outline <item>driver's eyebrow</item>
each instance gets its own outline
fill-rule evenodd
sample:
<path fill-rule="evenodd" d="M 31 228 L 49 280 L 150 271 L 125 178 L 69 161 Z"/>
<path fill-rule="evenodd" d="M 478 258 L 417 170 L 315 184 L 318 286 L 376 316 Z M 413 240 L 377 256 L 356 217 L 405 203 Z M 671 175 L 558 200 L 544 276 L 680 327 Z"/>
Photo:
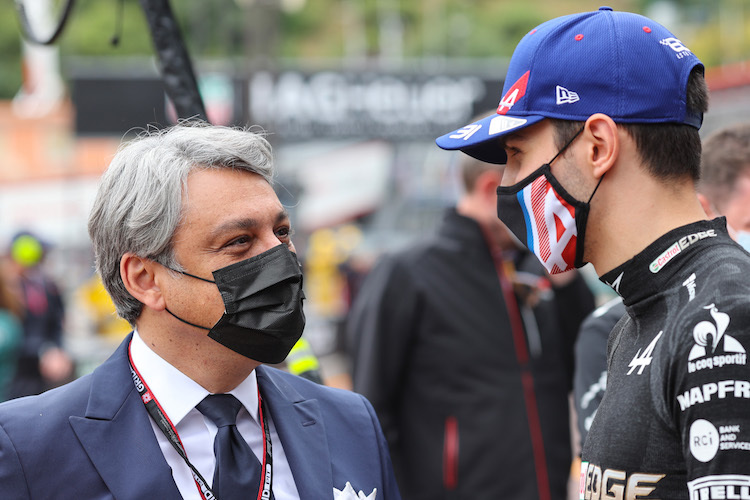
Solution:
<path fill-rule="evenodd" d="M 521 131 L 517 131 L 519 132 L 512 133 L 500 138 L 500 144 L 503 148 L 507 147 L 508 142 L 512 142 L 515 143 L 519 142 L 523 142 L 527 140 L 527 136 Z"/>

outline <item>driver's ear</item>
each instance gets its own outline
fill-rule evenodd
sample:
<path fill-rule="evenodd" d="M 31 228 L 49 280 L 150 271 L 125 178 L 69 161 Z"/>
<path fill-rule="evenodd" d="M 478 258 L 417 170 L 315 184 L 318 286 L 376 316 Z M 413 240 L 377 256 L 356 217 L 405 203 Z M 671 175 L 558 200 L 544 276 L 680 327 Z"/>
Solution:
<path fill-rule="evenodd" d="M 619 131 L 617 125 L 609 116 L 599 113 L 591 116 L 586 122 L 584 130 L 584 140 L 587 144 L 586 157 L 587 162 L 591 165 L 594 178 L 598 179 L 611 169 L 616 162 L 620 152 L 620 142 Z"/>

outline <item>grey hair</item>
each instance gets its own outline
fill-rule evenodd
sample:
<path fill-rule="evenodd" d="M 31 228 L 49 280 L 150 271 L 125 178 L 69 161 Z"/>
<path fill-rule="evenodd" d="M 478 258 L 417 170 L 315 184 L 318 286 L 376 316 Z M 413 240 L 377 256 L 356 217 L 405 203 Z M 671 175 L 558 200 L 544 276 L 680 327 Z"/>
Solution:
<path fill-rule="evenodd" d="M 161 130 L 146 130 L 133 140 L 121 146 L 101 180 L 88 222 L 88 230 L 93 246 L 97 269 L 119 315 L 133 325 L 140 315 L 143 305 L 126 290 L 120 274 L 120 263 L 123 255 L 128 252 L 157 262 L 170 268 L 182 270 L 173 253 L 173 236 L 181 221 L 184 197 L 189 173 L 199 169 L 230 168 L 258 174 L 271 184 L 273 175 L 271 146 L 263 136 L 245 129 L 214 126 L 201 122 L 189 122 Z"/>

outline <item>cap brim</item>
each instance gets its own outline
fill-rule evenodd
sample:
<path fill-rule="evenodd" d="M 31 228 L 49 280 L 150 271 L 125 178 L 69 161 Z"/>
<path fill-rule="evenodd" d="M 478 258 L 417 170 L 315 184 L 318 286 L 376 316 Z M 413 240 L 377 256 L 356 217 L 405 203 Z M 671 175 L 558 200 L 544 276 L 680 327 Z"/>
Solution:
<path fill-rule="evenodd" d="M 485 162 L 499 164 L 504 164 L 508 161 L 505 151 L 498 142 L 497 139 L 534 124 L 546 118 L 540 115 L 522 116 L 524 117 L 494 114 L 442 136 L 436 139 L 436 143 L 440 148 L 448 150 L 459 150 L 473 157 Z"/>

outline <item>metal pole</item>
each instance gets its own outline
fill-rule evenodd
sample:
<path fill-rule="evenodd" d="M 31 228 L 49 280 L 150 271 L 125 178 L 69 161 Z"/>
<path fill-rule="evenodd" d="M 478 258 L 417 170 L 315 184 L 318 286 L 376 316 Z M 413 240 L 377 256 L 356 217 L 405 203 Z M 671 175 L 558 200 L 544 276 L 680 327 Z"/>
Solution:
<path fill-rule="evenodd" d="M 150 29 L 155 50 L 159 60 L 163 81 L 167 94 L 173 102 L 178 117 L 183 119 L 194 118 L 199 118 L 207 121 L 207 115 L 199 91 L 192 64 L 177 23 L 168 0 L 139 0 L 143 9 Z"/>

